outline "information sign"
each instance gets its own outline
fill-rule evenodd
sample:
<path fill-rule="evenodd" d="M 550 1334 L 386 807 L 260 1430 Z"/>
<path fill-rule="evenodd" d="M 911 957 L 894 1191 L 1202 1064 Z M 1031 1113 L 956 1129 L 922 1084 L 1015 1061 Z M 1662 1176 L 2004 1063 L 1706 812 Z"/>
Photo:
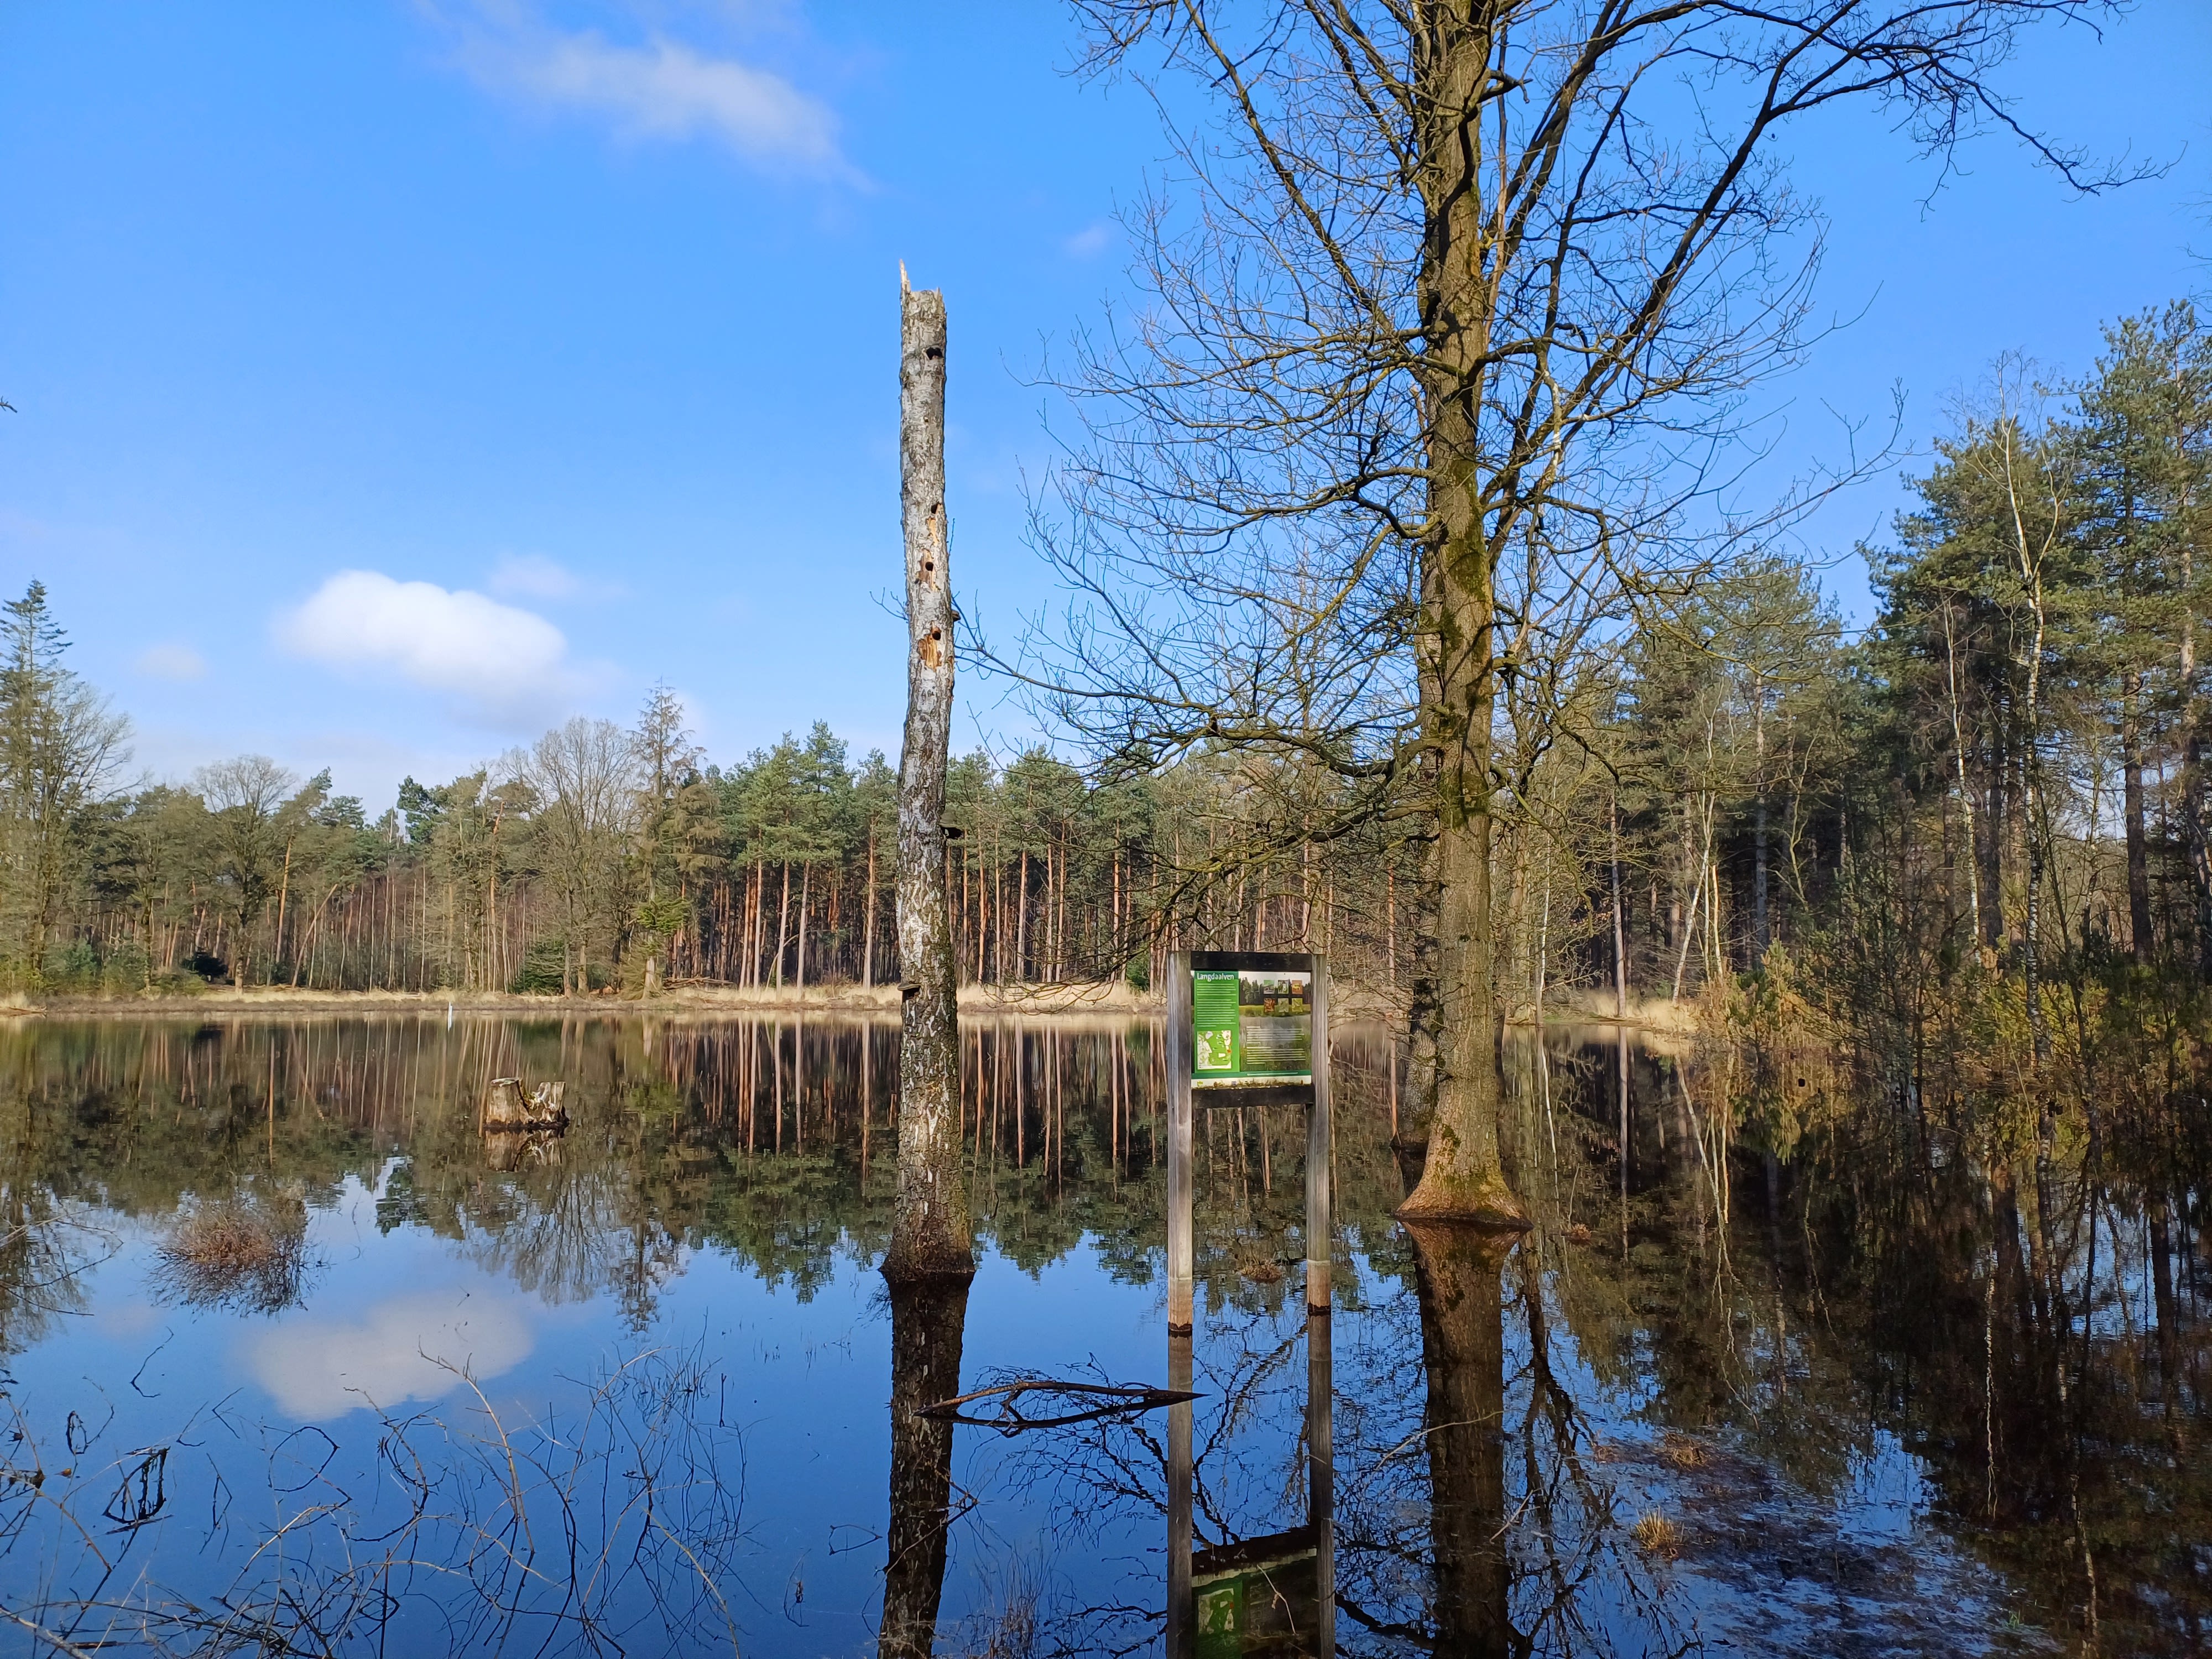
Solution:
<path fill-rule="evenodd" d="M 1306 971 L 1248 969 L 1199 969 L 1192 973 L 1193 1061 L 1191 1079 L 1195 1086 L 1310 1083 L 1312 1069 L 1311 973 Z"/>

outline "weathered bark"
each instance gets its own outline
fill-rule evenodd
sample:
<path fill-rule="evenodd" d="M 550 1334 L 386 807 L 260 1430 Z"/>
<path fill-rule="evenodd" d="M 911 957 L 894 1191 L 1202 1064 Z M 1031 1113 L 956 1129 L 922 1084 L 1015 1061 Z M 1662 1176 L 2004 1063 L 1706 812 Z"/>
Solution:
<path fill-rule="evenodd" d="M 1408 1043 L 1404 1097 L 1395 1145 L 1407 1151 L 1419 1151 L 1424 1160 L 1437 1103 L 1437 1048 L 1441 1023 L 1437 978 L 1437 918 L 1436 843 L 1432 836 L 1421 843 L 1416 878 L 1408 889 Z"/>
<path fill-rule="evenodd" d="M 1434 995 L 1434 1105 L 1423 1178 L 1401 1213 L 1525 1228 L 1528 1218 L 1499 1167 L 1498 1121 L 1503 1098 L 1502 1022 L 1494 977 L 1492 850 L 1493 823 L 1492 725 L 1498 693 L 1494 544 L 1486 520 L 1480 447 L 1481 376 L 1494 301 L 1482 260 L 1481 97 L 1489 83 L 1492 31 L 1473 0 L 1443 0 L 1425 9 L 1417 40 L 1418 128 L 1427 223 L 1419 284 L 1425 328 L 1424 378 L 1433 412 L 1427 442 L 1428 531 L 1421 552 L 1420 682 L 1424 736 L 1433 763 L 1436 793 Z"/>
<path fill-rule="evenodd" d="M 1427 1394 L 1425 1424 L 1431 1486 L 1431 1534 L 1435 1591 L 1435 1652 L 1483 1659 L 1513 1652 L 1505 1512 L 1502 1268 L 1512 1246 L 1510 1237 L 1492 1231 L 1460 1225 L 1413 1222 L 1406 1229 L 1413 1246 Z"/>
<path fill-rule="evenodd" d="M 972 1231 L 963 1188 L 957 1106 L 959 1068 L 956 980 L 946 888 L 948 874 L 944 816 L 954 684 L 953 625 L 944 483 L 944 394 L 947 317 L 940 292 L 908 290 L 902 284 L 901 381 L 902 491 L 909 644 L 908 699 L 899 779 L 896 901 L 903 1018 L 900 1067 L 898 1184 L 894 1232 L 883 1271 L 895 1282 L 936 1274 L 973 1274 Z"/>
<path fill-rule="evenodd" d="M 923 1407 L 958 1395 L 969 1279 L 943 1276 L 894 1285 L 890 1295 L 892 1324 L 891 1446 L 889 1524 L 879 1659 L 927 1659 L 932 1653 L 946 1564 L 954 1426 L 951 1421 L 921 1415 Z"/>

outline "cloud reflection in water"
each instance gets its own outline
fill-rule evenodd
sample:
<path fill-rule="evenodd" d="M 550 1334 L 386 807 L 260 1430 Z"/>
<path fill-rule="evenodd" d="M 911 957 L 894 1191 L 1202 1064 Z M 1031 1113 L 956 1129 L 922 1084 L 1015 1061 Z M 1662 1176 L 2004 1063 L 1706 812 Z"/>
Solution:
<path fill-rule="evenodd" d="M 252 1374 L 283 1412 L 303 1421 L 326 1420 L 366 1407 L 392 1407 L 405 1401 L 437 1399 L 459 1384 L 456 1368 L 483 1382 L 510 1370 L 528 1356 L 535 1344 L 532 1329 L 514 1306 L 471 1292 L 449 1291 L 397 1295 L 373 1305 L 359 1321 L 313 1317 L 296 1318 L 254 1339 L 246 1350 Z"/>

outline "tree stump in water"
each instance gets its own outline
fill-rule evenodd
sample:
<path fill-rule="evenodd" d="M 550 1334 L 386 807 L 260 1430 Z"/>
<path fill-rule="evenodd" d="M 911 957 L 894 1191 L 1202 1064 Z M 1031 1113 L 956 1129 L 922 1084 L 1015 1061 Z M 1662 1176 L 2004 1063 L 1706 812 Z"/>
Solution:
<path fill-rule="evenodd" d="M 480 1114 L 480 1127 L 487 1132 L 503 1130 L 562 1130 L 567 1126 L 568 1117 L 562 1102 L 564 1085 L 561 1081 L 547 1082 L 526 1096 L 519 1079 L 494 1079 L 488 1087 Z"/>

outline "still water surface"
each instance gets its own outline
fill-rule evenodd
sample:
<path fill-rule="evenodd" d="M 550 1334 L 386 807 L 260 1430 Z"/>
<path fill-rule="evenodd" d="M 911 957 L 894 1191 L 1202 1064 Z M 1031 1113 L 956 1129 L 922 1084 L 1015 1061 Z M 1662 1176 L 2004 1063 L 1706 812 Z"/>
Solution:
<path fill-rule="evenodd" d="M 981 1267 L 969 1291 L 892 1304 L 876 1270 L 890 1224 L 896 1031 L 882 1024 L 461 1020 L 18 1024 L 0 1037 L 1 1651 L 76 1651 L 866 1654 L 901 1649 L 949 1655 L 1157 1652 L 1166 1587 L 1166 1411 L 1012 1432 L 915 1417 L 913 1406 L 1018 1376 L 1158 1386 L 1168 1382 L 1157 1027 L 969 1022 L 964 1097 Z M 1516 1046 L 1510 1141 L 1540 1225 L 1515 1248 L 1403 1231 L 1389 1216 L 1413 1174 L 1392 1151 L 1395 1060 L 1382 1033 L 1339 1037 L 1334 1310 L 1331 1343 L 1338 1646 L 1346 1654 L 2192 1653 L 2212 1640 L 2212 1499 L 2202 1463 L 2204 1340 L 2196 1189 L 2179 1182 L 2154 1250 L 2141 1201 L 2100 1188 L 2084 1239 L 2039 1239 L 2033 1275 L 1978 1179 L 1919 1125 L 1907 1178 L 1871 1139 L 1766 1170 L 1714 1138 L 1693 1065 L 1638 1050 L 1625 1193 L 1613 1047 L 1570 1032 Z M 1200 1564 L 1306 1522 L 1302 1117 L 1249 1109 L 1200 1115 L 1193 1498 Z M 563 1079 L 574 1122 L 558 1139 L 484 1139 L 474 1121 L 484 1084 Z M 1288 1637 L 1311 1628 L 1295 1560 L 1237 1581 Z"/>

